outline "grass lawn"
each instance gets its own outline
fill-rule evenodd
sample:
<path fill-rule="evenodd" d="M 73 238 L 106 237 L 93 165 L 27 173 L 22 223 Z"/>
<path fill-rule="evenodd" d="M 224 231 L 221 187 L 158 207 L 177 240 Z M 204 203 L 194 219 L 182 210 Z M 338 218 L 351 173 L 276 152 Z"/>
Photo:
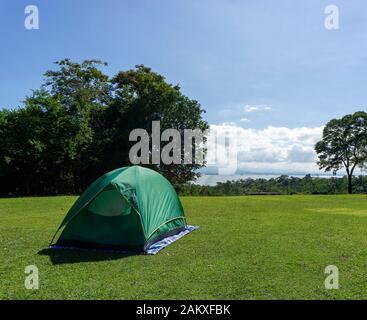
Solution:
<path fill-rule="evenodd" d="M 260 196 L 238 197 L 186 197 L 182 199 L 189 223 L 202 227 L 154 256 L 141 255 L 126 257 L 117 254 L 65 251 L 58 251 L 51 255 L 39 254 L 40 250 L 46 248 L 52 236 L 75 197 L 60 197 L 0 199 L 0 299 L 341 299 L 367 299 L 367 200 L 366 196 Z M 36 265 L 40 273 L 40 290 L 26 290 L 24 286 L 24 268 L 28 265 Z M 340 273 L 340 290 L 325 290 L 324 285 L 325 275 L 324 270 L 327 265 L 337 265 Z"/>

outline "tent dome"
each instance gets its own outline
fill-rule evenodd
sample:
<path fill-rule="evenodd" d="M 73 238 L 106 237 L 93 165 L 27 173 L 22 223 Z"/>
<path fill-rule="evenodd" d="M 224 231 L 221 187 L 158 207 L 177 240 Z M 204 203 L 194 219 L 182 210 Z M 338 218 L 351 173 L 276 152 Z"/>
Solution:
<path fill-rule="evenodd" d="M 122 250 L 143 251 L 152 244 L 167 236 L 176 234 L 185 229 L 186 225 L 183 208 L 174 188 L 167 179 L 153 170 L 138 166 L 131 166 L 117 169 L 106 174 L 99 178 L 88 187 L 73 205 L 62 222 L 56 233 L 63 228 L 56 245 L 87 248 L 117 249 Z"/>

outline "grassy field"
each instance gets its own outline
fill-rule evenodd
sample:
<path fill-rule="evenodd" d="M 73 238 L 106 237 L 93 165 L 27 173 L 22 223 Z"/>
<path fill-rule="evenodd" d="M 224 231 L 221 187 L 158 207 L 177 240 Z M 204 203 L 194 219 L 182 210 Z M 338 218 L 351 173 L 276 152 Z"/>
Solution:
<path fill-rule="evenodd" d="M 188 197 L 182 199 L 189 223 L 202 227 L 154 256 L 141 255 L 126 257 L 117 254 L 61 251 L 50 254 L 38 253 L 49 245 L 50 238 L 76 197 L 59 197 L 8 199 L 0 199 L 0 299 L 202 299 L 367 299 L 367 197 L 357 196 L 269 196 L 233 197 Z M 40 274 L 40 290 L 26 290 L 24 286 L 24 267 L 32 264 L 38 267 Z M 340 290 L 325 290 L 324 285 L 325 275 L 324 270 L 327 265 L 337 265 L 340 273 Z"/>

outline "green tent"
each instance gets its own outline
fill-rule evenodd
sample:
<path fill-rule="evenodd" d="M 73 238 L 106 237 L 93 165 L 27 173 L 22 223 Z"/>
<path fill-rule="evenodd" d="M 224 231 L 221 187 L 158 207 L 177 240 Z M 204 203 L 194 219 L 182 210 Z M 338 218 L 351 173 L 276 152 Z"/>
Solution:
<path fill-rule="evenodd" d="M 104 175 L 90 185 L 74 204 L 65 217 L 56 233 L 63 228 L 62 232 L 55 246 L 138 251 L 144 251 L 152 244 L 166 237 L 176 234 L 185 229 L 186 225 L 183 208 L 179 199 L 173 187 L 168 180 L 158 173 L 152 170 L 137 166 L 117 169 Z"/>

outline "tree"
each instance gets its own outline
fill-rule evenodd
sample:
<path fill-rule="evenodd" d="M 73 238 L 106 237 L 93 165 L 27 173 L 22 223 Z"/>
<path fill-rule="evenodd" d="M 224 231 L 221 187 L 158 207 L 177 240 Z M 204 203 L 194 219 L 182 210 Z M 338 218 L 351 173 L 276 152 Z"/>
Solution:
<path fill-rule="evenodd" d="M 72 181 L 72 174 L 70 168 L 70 159 L 74 158 L 77 153 L 78 138 L 75 134 L 75 124 L 74 117 L 69 115 L 64 109 L 58 97 L 51 95 L 46 90 L 38 90 L 24 100 L 24 107 L 7 112 L 3 111 L 0 123 L 0 130 L 3 136 L 0 152 L 0 178 L 6 182 L 6 193 L 31 195 L 29 194 L 55 194 L 72 191 L 68 187 Z"/>
<path fill-rule="evenodd" d="M 111 140 L 107 146 L 108 150 L 103 153 L 108 156 L 109 170 L 130 162 L 129 161 L 129 151 L 134 142 L 129 142 L 129 133 L 136 128 L 143 129 L 150 133 L 152 132 L 152 121 L 160 121 L 161 133 L 166 129 L 177 129 L 181 134 L 182 150 L 184 145 L 183 141 L 184 129 L 197 129 L 204 130 L 208 129 L 208 124 L 202 118 L 203 110 L 198 102 L 190 99 L 181 93 L 179 85 L 168 84 L 163 76 L 142 65 L 138 65 L 135 69 L 120 72 L 112 79 L 113 87 L 113 98 L 106 114 Z M 199 164 L 177 164 L 167 165 L 162 164 L 149 166 L 164 174 L 172 183 L 176 185 L 193 180 L 199 176 L 197 169 L 203 166 Z M 166 143 L 161 143 L 162 149 Z"/>
<path fill-rule="evenodd" d="M 40 173 L 43 169 L 42 160 L 45 147 L 44 141 L 42 140 L 44 131 L 42 120 L 39 114 L 28 108 L 21 108 L 6 112 L 6 122 L 1 131 L 3 131 L 1 152 L 2 164 L 1 177 L 6 183 L 8 193 L 17 193 L 29 195 L 35 189 L 33 184 L 35 180 L 39 181 Z"/>
<path fill-rule="evenodd" d="M 7 150 L 9 145 L 8 141 L 9 139 L 8 120 L 10 112 L 9 110 L 3 109 L 5 110 L 0 110 L 0 135 L 1 139 L 0 148 L 0 179 L 3 174 L 6 170 L 8 161 L 7 154 Z"/>
<path fill-rule="evenodd" d="M 77 63 L 67 59 L 55 62 L 59 68 L 45 73 L 45 83 L 43 87 L 53 96 L 59 100 L 65 113 L 72 118 L 73 124 L 69 129 L 69 134 L 73 135 L 75 153 L 71 153 L 64 160 L 69 162 L 69 166 L 73 177 L 74 192 L 79 192 L 93 179 L 97 178 L 96 172 L 90 173 L 89 168 L 99 161 L 94 158 L 96 146 L 94 136 L 98 130 L 98 134 L 104 129 L 102 123 L 105 110 L 109 103 L 110 99 L 110 85 L 108 76 L 103 73 L 98 67 L 108 65 L 100 60 L 86 60 L 81 63 Z M 86 181 L 85 177 L 92 177 Z"/>
<path fill-rule="evenodd" d="M 2 136 L 2 143 L 0 149 L 0 180 L 7 181 L 5 193 L 24 194 L 28 195 L 35 194 L 78 193 L 100 173 L 95 171 L 86 173 L 94 162 L 93 144 L 95 131 L 101 131 L 99 125 L 109 101 L 110 85 L 108 79 L 97 67 L 103 63 L 97 60 L 88 60 L 79 64 L 66 59 L 56 62 L 59 68 L 45 73 L 45 82 L 40 90 L 35 90 L 31 96 L 26 97 L 23 107 L 8 112 L 2 111 L 0 117 L 0 132 Z"/>
<path fill-rule="evenodd" d="M 328 171 L 332 171 L 335 173 L 344 167 L 346 171 L 348 179 L 348 192 L 350 195 L 353 191 L 352 184 L 352 178 L 356 168 L 361 167 L 365 164 L 367 157 L 367 113 L 360 111 L 351 115 L 347 115 L 340 119 L 333 119 L 324 127 L 322 139 L 316 144 L 315 149 L 319 159 L 317 163 L 321 169 Z"/>
<path fill-rule="evenodd" d="M 37 169 L 37 186 L 36 190 L 43 193 L 50 194 L 57 194 L 61 192 L 72 192 L 68 186 L 73 185 L 74 179 L 70 164 L 78 157 L 80 139 L 79 122 L 75 120 L 74 115 L 70 115 L 65 109 L 58 95 L 52 95 L 48 92 L 44 90 L 37 90 L 31 96 L 26 98 L 25 105 L 20 111 L 26 115 L 27 122 L 34 125 L 29 129 L 31 138 L 43 147 L 40 151 L 40 163 Z"/>

